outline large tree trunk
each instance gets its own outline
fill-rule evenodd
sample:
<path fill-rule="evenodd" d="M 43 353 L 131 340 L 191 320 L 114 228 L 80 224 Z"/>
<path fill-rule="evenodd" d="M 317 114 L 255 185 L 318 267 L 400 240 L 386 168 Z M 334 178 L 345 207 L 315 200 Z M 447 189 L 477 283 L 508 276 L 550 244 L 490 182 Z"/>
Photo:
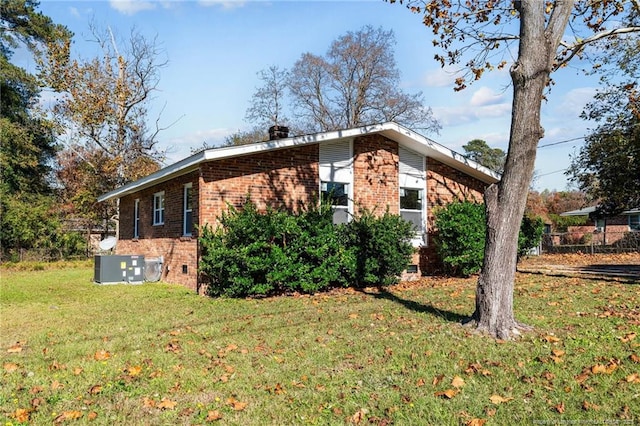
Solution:
<path fill-rule="evenodd" d="M 533 174 L 537 145 L 543 134 L 540 122 L 540 110 L 544 91 L 548 81 L 558 40 L 554 33 L 555 27 L 545 32 L 544 2 L 538 0 L 522 1 L 520 7 L 521 23 L 518 61 L 511 68 L 513 87 L 512 118 L 509 147 L 502 180 L 498 184 L 492 185 L 485 191 L 486 218 L 487 222 L 484 264 L 477 284 L 476 297 L 476 309 L 470 321 L 481 331 L 501 339 L 509 339 L 518 334 L 520 329 L 527 328 L 515 320 L 513 309 L 513 292 L 515 279 L 519 228 L 524 212 L 529 186 Z M 558 23 L 552 21 L 549 25 Z"/>

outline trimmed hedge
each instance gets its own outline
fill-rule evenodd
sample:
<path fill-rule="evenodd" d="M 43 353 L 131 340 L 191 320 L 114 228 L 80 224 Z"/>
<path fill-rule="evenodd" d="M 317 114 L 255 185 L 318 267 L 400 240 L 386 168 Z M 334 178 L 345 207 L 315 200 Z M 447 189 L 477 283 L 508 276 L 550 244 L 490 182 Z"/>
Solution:
<path fill-rule="evenodd" d="M 333 215 L 330 206 L 324 205 L 308 209 L 297 214 L 271 208 L 261 213 L 249 199 L 240 210 L 231 206 L 219 217 L 220 226 L 214 230 L 210 226 L 203 227 L 200 239 L 202 251 L 200 270 L 209 280 L 208 295 L 213 296 L 244 297 L 255 295 L 267 295 L 294 292 L 313 293 L 333 287 L 387 285 L 397 282 L 401 273 L 409 264 L 413 250 L 410 241 L 413 232 L 411 225 L 398 216 L 387 213 L 377 218 L 372 212 L 364 211 L 346 225 L 332 225 Z"/>
<path fill-rule="evenodd" d="M 484 255 L 486 220 L 484 204 L 464 201 L 451 203 L 435 211 L 435 225 L 437 232 L 435 240 L 438 253 L 442 260 L 447 273 L 458 276 L 468 276 L 479 272 L 482 266 Z M 539 244 L 544 228 L 544 224 L 542 218 L 532 218 L 525 216 L 521 224 L 518 245 L 518 258 L 522 257 Z"/>

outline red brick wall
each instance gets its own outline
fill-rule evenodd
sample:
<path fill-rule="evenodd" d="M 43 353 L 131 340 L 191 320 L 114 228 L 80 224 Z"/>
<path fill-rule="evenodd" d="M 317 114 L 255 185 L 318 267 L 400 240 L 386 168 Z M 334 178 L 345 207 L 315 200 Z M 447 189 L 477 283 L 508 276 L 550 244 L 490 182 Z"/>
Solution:
<path fill-rule="evenodd" d="M 399 214 L 399 184 L 398 168 L 399 161 L 398 144 L 380 135 L 369 135 L 357 138 L 353 141 L 354 166 L 354 196 L 355 210 L 356 214 L 360 206 L 371 210 L 375 209 L 376 214 L 383 214 L 389 208 L 390 213 Z"/>
<path fill-rule="evenodd" d="M 483 192 L 488 185 L 464 173 L 431 158 L 427 158 L 427 246 L 420 249 L 420 270 L 427 273 L 431 273 L 439 271 L 442 265 L 435 249 L 434 238 L 436 231 L 434 224 L 434 208 L 445 205 L 455 200 L 466 200 L 474 202 L 483 202 Z"/>
<path fill-rule="evenodd" d="M 192 237 L 183 237 L 183 193 L 185 184 L 192 183 L 192 196 L 194 200 L 198 200 L 199 186 L 199 172 L 195 171 L 149 188 L 134 194 L 122 197 L 120 201 L 120 211 L 119 240 L 115 250 L 119 254 L 135 254 L 150 257 L 164 256 L 164 266 L 162 278 L 164 281 L 176 283 L 195 289 L 197 277 L 197 229 L 199 214 L 199 208 L 197 202 L 193 203 L 192 215 L 193 219 Z M 165 209 L 163 225 L 153 225 L 153 200 L 154 194 L 161 191 L 165 191 Z M 133 239 L 134 199 L 140 199 L 139 210 L 139 238 Z M 183 273 L 183 265 L 187 265 L 187 273 Z"/>
<path fill-rule="evenodd" d="M 318 165 L 318 145 L 304 146 L 206 163 L 202 164 L 200 204 L 202 208 L 201 223 L 215 223 L 222 212 L 227 210 L 227 202 L 237 207 L 242 205 L 246 199 L 247 194 L 251 194 L 251 199 L 261 211 L 269 205 L 276 207 L 283 207 L 294 211 L 317 200 L 320 183 Z"/>

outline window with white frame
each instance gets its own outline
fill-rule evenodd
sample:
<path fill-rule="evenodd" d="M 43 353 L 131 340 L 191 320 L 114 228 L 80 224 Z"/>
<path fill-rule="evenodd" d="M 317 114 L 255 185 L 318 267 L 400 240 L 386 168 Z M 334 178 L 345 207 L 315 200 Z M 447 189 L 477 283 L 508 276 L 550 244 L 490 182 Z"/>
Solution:
<path fill-rule="evenodd" d="M 135 199 L 134 204 L 134 215 L 133 226 L 134 224 L 133 231 L 133 238 L 135 239 L 139 238 L 140 234 L 139 233 L 140 227 L 139 229 L 140 219 L 140 201 L 139 199 Z"/>
<path fill-rule="evenodd" d="M 333 224 L 346 223 L 349 221 L 349 185 L 345 183 L 333 182 L 322 182 L 321 193 L 321 200 L 323 203 L 327 203 L 331 205 L 333 212 Z"/>
<path fill-rule="evenodd" d="M 628 215 L 628 222 L 630 230 L 635 231 L 640 231 L 640 214 L 636 214 L 632 215 Z"/>
<path fill-rule="evenodd" d="M 412 223 L 417 234 L 422 234 L 424 225 L 423 216 L 423 189 L 407 188 L 400 188 L 400 214 L 403 219 Z"/>
<path fill-rule="evenodd" d="M 192 214 L 193 208 L 192 185 L 193 184 L 189 183 L 184 185 L 183 194 L 183 236 L 192 236 L 193 218 Z"/>
<path fill-rule="evenodd" d="M 399 147 L 399 194 L 400 214 L 403 219 L 413 224 L 415 228 L 416 235 L 412 242 L 414 246 L 418 246 L 426 244 L 426 200 L 425 195 L 426 189 L 425 156 L 413 151 L 407 149 L 403 147 Z"/>
<path fill-rule="evenodd" d="M 353 209 L 353 142 L 350 140 L 342 140 L 334 142 L 319 144 L 319 170 L 321 185 L 321 202 L 326 203 L 331 203 L 333 210 L 333 222 L 337 224 L 340 223 L 347 223 L 350 219 Z"/>
<path fill-rule="evenodd" d="M 598 232 L 604 232 L 605 230 L 606 224 L 605 219 L 595 219 L 595 231 Z"/>
<path fill-rule="evenodd" d="M 164 218 L 165 208 L 165 195 L 164 191 L 154 193 L 153 200 L 153 225 L 163 225 L 165 217 Z"/>

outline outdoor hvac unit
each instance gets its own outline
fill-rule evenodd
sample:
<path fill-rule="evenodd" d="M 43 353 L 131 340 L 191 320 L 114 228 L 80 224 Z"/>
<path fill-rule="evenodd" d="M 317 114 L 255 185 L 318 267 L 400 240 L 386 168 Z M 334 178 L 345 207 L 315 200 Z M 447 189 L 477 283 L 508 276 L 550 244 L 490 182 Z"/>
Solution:
<path fill-rule="evenodd" d="M 144 279 L 145 261 L 144 256 L 138 255 L 95 255 L 95 261 L 94 282 L 102 284 L 125 283 L 142 283 Z"/>
<path fill-rule="evenodd" d="M 145 281 L 152 282 L 156 282 L 160 280 L 162 276 L 163 260 L 163 256 L 153 258 L 146 258 L 144 262 L 145 264 L 144 275 Z"/>

